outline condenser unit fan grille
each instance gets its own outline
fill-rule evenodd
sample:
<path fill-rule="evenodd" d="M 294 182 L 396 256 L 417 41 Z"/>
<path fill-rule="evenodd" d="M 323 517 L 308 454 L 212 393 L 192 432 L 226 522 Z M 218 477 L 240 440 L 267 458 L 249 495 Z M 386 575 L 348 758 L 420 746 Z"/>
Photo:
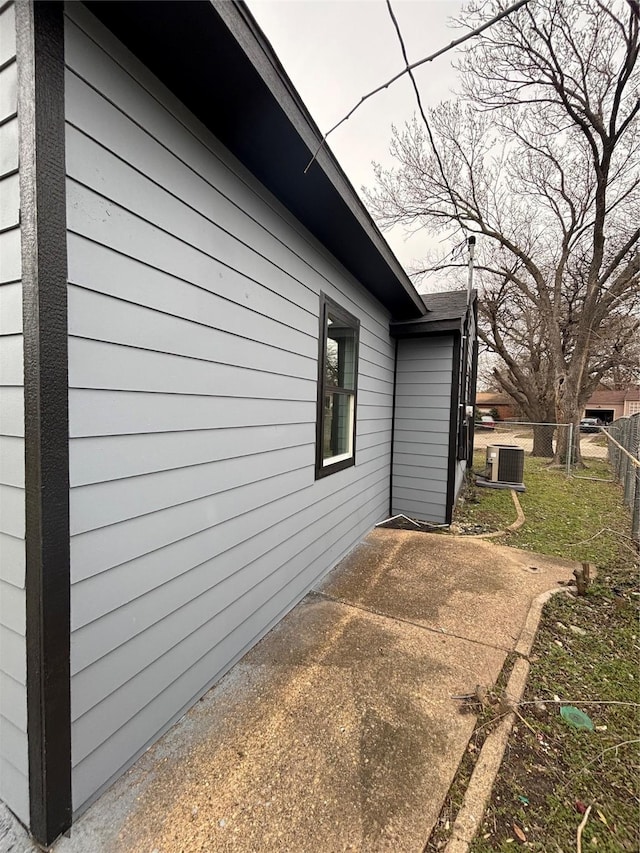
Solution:
<path fill-rule="evenodd" d="M 524 449 L 517 447 L 501 447 L 499 451 L 498 460 L 498 479 L 500 482 L 513 483 L 522 483 L 524 471 Z"/>

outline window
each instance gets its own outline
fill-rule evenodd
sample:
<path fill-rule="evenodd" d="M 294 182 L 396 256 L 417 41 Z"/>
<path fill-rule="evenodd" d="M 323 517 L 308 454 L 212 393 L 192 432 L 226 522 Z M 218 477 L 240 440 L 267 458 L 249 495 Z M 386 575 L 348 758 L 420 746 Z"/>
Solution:
<path fill-rule="evenodd" d="M 316 479 L 355 464 L 355 437 L 359 320 L 321 293 L 320 302 L 320 327 L 316 443 Z"/>

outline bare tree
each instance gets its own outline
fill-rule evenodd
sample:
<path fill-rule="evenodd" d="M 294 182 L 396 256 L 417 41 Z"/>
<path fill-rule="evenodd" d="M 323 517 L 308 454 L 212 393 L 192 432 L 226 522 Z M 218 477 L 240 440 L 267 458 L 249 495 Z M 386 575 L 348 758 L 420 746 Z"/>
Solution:
<path fill-rule="evenodd" d="M 638 84 L 639 23 L 637 5 L 620 0 L 536 0 L 483 32 L 474 42 L 469 42 L 461 63 L 461 96 L 430 111 L 429 122 L 437 157 L 422 124 L 415 119 L 401 130 L 394 128 L 391 149 L 399 165 L 387 171 L 376 166 L 377 187 L 368 198 L 382 226 L 425 227 L 450 234 L 455 227 L 481 235 L 477 267 L 482 285 L 485 342 L 499 354 L 505 366 L 500 382 L 526 410 L 565 423 L 578 423 L 585 400 L 611 367 L 615 352 L 606 346 L 613 327 L 622 333 L 617 343 L 623 347 L 635 324 L 619 322 L 637 311 L 640 276 L 640 145 Z M 473 27 L 504 8 L 500 0 L 472 4 L 465 12 L 464 27 Z M 558 436 L 556 462 L 566 457 L 566 442 Z M 448 270 L 457 264 L 426 265 L 428 269 Z"/>
<path fill-rule="evenodd" d="M 553 444 L 554 428 L 545 426 L 555 421 L 555 403 L 553 389 L 552 367 L 545 346 L 543 330 L 533 306 L 518 293 L 514 293 L 508 279 L 489 283 L 480 302 L 480 323 L 478 331 L 479 337 L 488 349 L 499 357 L 493 369 L 493 377 L 499 387 L 511 397 L 530 422 L 534 423 L 532 456 L 553 457 Z"/>

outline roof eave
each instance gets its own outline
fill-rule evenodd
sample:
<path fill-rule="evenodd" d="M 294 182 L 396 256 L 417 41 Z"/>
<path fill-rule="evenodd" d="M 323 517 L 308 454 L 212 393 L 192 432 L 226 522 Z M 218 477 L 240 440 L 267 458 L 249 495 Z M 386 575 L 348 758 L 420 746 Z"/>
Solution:
<path fill-rule="evenodd" d="M 393 338 L 422 337 L 447 333 L 463 333 L 464 329 L 464 318 L 458 317 L 454 318 L 430 321 L 426 318 L 416 321 L 394 322 L 390 324 L 390 332 Z"/>
<path fill-rule="evenodd" d="M 305 176 L 304 169 L 323 138 L 257 23 L 243 2 L 220 0 L 194 0 L 190 3 L 153 0 L 87 0 L 86 5 L 185 105 L 278 200 L 390 311 L 392 318 L 404 320 L 423 316 L 426 312 L 422 300 L 329 149 L 325 145 Z M 176 48 L 179 44 L 189 45 L 176 59 Z"/>

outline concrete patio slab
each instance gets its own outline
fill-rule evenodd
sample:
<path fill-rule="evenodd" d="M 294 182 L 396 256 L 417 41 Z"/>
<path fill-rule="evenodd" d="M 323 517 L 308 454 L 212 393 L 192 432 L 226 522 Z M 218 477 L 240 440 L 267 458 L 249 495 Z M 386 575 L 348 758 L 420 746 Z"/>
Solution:
<path fill-rule="evenodd" d="M 523 626 L 530 605 L 535 596 L 557 585 L 558 580 L 571 579 L 575 563 L 475 539 L 378 528 L 341 562 L 339 571 L 330 572 L 318 589 L 333 599 L 345 601 L 394 618 L 402 619 L 455 636 L 509 650 L 513 648 Z"/>
<path fill-rule="evenodd" d="M 459 714 L 451 696 L 468 689 L 476 671 L 491 681 L 499 674 L 505 653 L 456 639 L 440 637 L 419 627 L 311 596 L 236 668 L 231 677 L 195 708 L 179 736 L 177 730 L 152 760 L 172 765 L 171 779 L 163 773 L 150 781 L 114 840 L 113 849 L 132 851 L 269 850 L 306 851 L 324 850 L 420 850 L 441 808 L 433 792 L 447 789 L 472 730 L 473 718 Z"/>
<path fill-rule="evenodd" d="M 423 851 L 475 724 L 474 715 L 462 713 L 454 696 L 472 691 L 478 683 L 492 686 L 525 621 L 532 601 L 542 591 L 570 578 L 574 565 L 476 540 L 378 528 L 249 653 L 75 823 L 70 836 L 55 844 L 56 853 L 191 853 L 197 851 L 287 851 L 291 853 L 346 851 Z"/>

